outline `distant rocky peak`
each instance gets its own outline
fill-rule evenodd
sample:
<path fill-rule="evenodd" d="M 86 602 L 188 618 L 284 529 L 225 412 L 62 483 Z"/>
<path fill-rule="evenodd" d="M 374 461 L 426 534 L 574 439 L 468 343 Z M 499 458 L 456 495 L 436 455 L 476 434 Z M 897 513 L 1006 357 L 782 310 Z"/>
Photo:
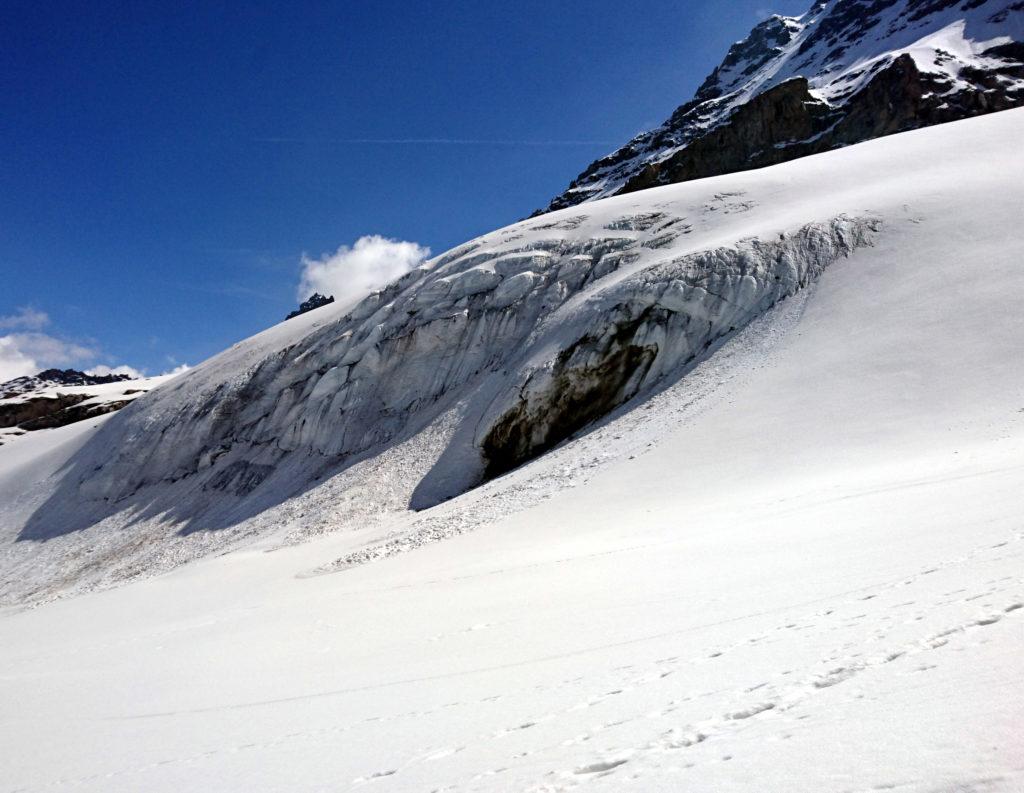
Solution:
<path fill-rule="evenodd" d="M 316 292 L 305 301 L 301 303 L 298 309 L 291 312 L 284 319 L 288 320 L 315 309 L 334 302 L 334 295 L 328 297 Z"/>
<path fill-rule="evenodd" d="M 92 374 L 73 369 L 60 369 L 53 368 L 42 371 L 35 376 L 38 380 L 61 385 L 98 385 L 125 381 L 133 379 L 130 375 L 121 373 L 114 373 L 103 375 Z"/>
<path fill-rule="evenodd" d="M 128 374 L 117 374 L 97 375 L 74 369 L 63 369 L 50 368 L 42 371 L 35 375 L 22 376 L 0 384 L 0 398 L 6 398 L 47 387 L 60 386 L 79 386 L 100 385 L 125 381 L 133 379 Z"/>

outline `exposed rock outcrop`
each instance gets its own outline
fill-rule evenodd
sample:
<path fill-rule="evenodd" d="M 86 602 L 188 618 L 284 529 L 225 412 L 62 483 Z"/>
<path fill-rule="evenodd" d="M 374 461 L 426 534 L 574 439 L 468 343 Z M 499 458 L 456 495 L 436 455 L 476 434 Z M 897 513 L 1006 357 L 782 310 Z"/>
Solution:
<path fill-rule="evenodd" d="M 56 417 L 68 409 L 90 398 L 89 394 L 55 394 L 54 396 L 34 397 L 12 402 L 0 402 L 0 427 L 18 427 L 28 430 L 40 428 L 40 425 L 53 426 L 61 426 L 73 420 L 59 421 Z"/>
<path fill-rule="evenodd" d="M 41 399 L 33 400 L 40 410 L 39 414 L 32 419 L 19 422 L 17 426 L 21 429 L 29 431 L 55 428 L 114 412 L 129 404 L 130 400 L 110 400 L 87 405 L 79 403 L 87 401 L 80 395 L 60 395 L 56 400 L 59 404 L 55 409 L 46 403 L 55 401 Z"/>
<path fill-rule="evenodd" d="M 289 313 L 285 319 L 289 320 L 315 309 L 334 302 L 334 296 L 327 297 L 316 292 L 305 301 L 300 304 L 299 308 Z"/>

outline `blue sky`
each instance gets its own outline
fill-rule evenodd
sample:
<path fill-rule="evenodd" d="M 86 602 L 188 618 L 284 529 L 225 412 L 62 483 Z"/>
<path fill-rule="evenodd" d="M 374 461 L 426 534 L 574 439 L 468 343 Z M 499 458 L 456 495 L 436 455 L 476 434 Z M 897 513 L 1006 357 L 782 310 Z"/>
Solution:
<path fill-rule="evenodd" d="M 591 161 L 660 121 L 687 98 L 734 42 L 770 11 L 798 15 L 809 0 L 703 2 L 605 1 L 259 3 L 33 2 L 4 1 L 0 9 L 0 359 L 46 365 L 128 364 L 152 374 L 199 361 L 279 320 L 294 306 L 304 263 L 370 235 L 409 241 L 437 253 L 488 230 L 516 221 L 543 204 Z"/>

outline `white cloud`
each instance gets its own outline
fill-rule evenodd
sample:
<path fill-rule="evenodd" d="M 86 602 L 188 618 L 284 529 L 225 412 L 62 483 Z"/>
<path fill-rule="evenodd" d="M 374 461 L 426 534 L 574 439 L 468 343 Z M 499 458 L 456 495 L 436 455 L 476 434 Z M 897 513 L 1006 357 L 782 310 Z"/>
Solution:
<path fill-rule="evenodd" d="M 45 368 L 67 366 L 96 358 L 97 350 L 88 346 L 58 338 L 45 333 L 30 332 L 8 334 L 0 337 L 0 383 L 17 377 L 34 374 Z"/>
<path fill-rule="evenodd" d="M 114 374 L 124 374 L 133 379 L 137 379 L 145 377 L 145 373 L 128 365 L 121 365 L 113 367 L 105 365 L 96 365 L 87 370 L 88 374 L 103 376 Z"/>
<path fill-rule="evenodd" d="M 48 325 L 50 320 L 47 314 L 29 307 L 20 307 L 14 315 L 0 316 L 0 329 L 4 330 L 17 329 L 37 331 Z"/>
<path fill-rule="evenodd" d="M 96 359 L 100 352 L 91 342 L 78 342 L 65 339 L 37 330 L 50 323 L 46 313 L 23 307 L 16 314 L 0 317 L 0 328 L 8 329 L 17 328 L 27 330 L 0 336 L 0 383 L 19 377 L 36 374 L 45 369 L 72 367 L 80 368 Z M 144 372 L 127 365 L 112 366 L 106 365 L 95 365 L 85 371 L 97 375 L 126 374 L 133 378 L 145 377 Z"/>
<path fill-rule="evenodd" d="M 45 333 L 30 332 L 9 334 L 3 338 L 10 340 L 26 356 L 35 360 L 45 367 L 67 366 L 93 359 L 98 355 L 98 350 L 92 346 L 59 338 Z"/>
<path fill-rule="evenodd" d="M 303 271 L 298 291 L 298 300 L 303 301 L 315 292 L 334 296 L 336 301 L 344 305 L 355 302 L 376 289 L 384 286 L 418 266 L 430 255 L 430 250 L 416 243 L 389 239 L 376 235 L 360 237 L 352 247 L 342 245 L 334 254 L 326 254 L 317 260 L 302 256 Z"/>
<path fill-rule="evenodd" d="M 80 342 L 66 339 L 41 331 L 50 325 L 50 318 L 45 312 L 29 307 L 21 307 L 11 314 L 0 316 L 0 331 L 13 331 L 0 335 L 0 383 L 23 376 L 36 374 L 45 369 L 75 367 L 96 375 L 125 374 L 134 379 L 146 377 L 145 371 L 125 364 L 115 365 L 93 363 L 102 355 L 100 349 L 91 341 Z M 189 369 L 188 365 L 179 363 L 169 356 L 168 361 L 174 368 L 163 374 L 179 374 Z"/>
<path fill-rule="evenodd" d="M 163 372 L 161 376 L 166 376 L 170 375 L 173 376 L 181 374 L 191 369 L 189 365 L 184 363 L 179 365 L 168 371 Z"/>
<path fill-rule="evenodd" d="M 51 323 L 49 317 L 45 312 L 27 306 L 19 308 L 14 314 L 0 316 L 0 330 L 12 330 L 16 332 L 0 336 L 0 382 L 26 375 L 35 374 L 45 368 L 71 365 L 94 358 L 98 353 L 92 346 L 59 338 L 40 331 Z"/>
<path fill-rule="evenodd" d="M 39 369 L 35 361 L 26 355 L 19 348 L 13 338 L 9 336 L 0 336 L 0 384 L 28 374 L 35 374 Z"/>

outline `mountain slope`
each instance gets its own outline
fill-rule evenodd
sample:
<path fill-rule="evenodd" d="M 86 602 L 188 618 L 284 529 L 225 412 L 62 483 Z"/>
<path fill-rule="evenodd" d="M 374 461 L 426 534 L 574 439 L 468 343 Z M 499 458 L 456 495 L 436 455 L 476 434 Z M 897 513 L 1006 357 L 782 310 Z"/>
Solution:
<path fill-rule="evenodd" d="M 855 261 L 950 186 L 972 178 L 979 207 L 1016 193 L 998 181 L 1020 172 L 1019 112 L 997 121 L 952 127 L 948 133 L 915 133 L 766 170 L 623 196 L 496 231 L 439 257 L 356 306 L 327 306 L 291 320 L 239 344 L 134 402 L 97 426 L 51 478 L 29 486 L 13 472 L 10 487 L 20 497 L 0 504 L 0 526 L 13 544 L 5 547 L 5 599 L 50 597 L 64 589 L 102 585 L 174 565 L 241 541 L 274 532 L 291 541 L 338 528 L 360 528 L 366 540 L 391 534 L 383 549 L 360 552 L 360 559 L 407 549 L 477 524 L 456 506 L 416 516 L 406 510 L 435 505 L 528 460 L 625 402 L 626 409 L 688 372 L 783 297 L 792 297 L 847 254 Z M 956 199 L 948 196 L 935 211 L 947 219 L 931 233 L 962 245 Z"/>
<path fill-rule="evenodd" d="M 735 44 L 689 102 L 679 107 L 661 127 L 639 135 L 620 149 L 590 165 L 545 211 L 557 210 L 591 200 L 660 185 L 770 165 L 892 133 L 1018 106 L 1024 101 L 1024 4 L 1015 0 L 817 0 L 803 17 L 772 16 L 757 26 L 746 39 Z"/>
<path fill-rule="evenodd" d="M 663 210 L 691 218 L 688 253 L 734 247 L 749 234 L 763 241 L 839 214 L 880 218 L 872 243 L 829 265 L 815 281 L 720 343 L 685 376 L 626 404 L 592 431 L 487 484 L 417 515 L 399 511 L 375 526 L 364 507 L 388 508 L 389 490 L 408 495 L 451 437 L 442 424 L 237 525 L 262 540 L 121 588 L 0 614 L 0 730 L 6 787 L 16 790 L 481 791 L 672 791 L 848 793 L 861 791 L 1015 793 L 1024 786 L 1021 754 L 1024 594 L 1024 444 L 1023 269 L 1024 111 L 1015 110 L 891 137 L 766 169 L 620 196 L 544 219 L 616 218 Z M 63 575 L 65 587 L 97 583 L 86 566 L 124 562 L 123 577 L 161 568 L 156 550 L 223 551 L 232 528 L 177 537 L 177 523 L 109 521 L 44 543 L 21 542 L 3 564 L 7 581 Z M 0 449 L 0 469 L 13 454 L 25 464 L 0 475 L 0 527 L 17 532 L 6 488 L 54 490 L 89 440 L 127 418 L 122 413 L 37 434 Z M 240 345 L 223 360 L 225 377 L 241 378 L 283 348 L 338 321 L 314 318 L 325 307 Z M 305 522 L 346 529 L 285 548 L 279 539 Z M 126 408 L 139 416 L 190 381 L 189 373 Z M 353 567 L 352 560 L 377 548 L 418 550 Z"/>

